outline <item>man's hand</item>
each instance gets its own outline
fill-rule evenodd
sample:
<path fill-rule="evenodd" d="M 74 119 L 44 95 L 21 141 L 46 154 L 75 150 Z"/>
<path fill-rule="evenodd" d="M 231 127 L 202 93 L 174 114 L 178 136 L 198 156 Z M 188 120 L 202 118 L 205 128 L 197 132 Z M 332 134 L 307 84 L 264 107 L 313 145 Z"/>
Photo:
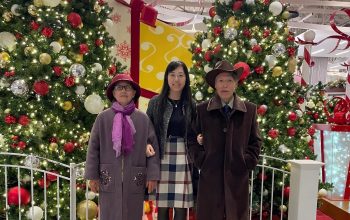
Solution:
<path fill-rule="evenodd" d="M 99 181 L 99 180 L 89 180 L 89 186 L 92 192 L 97 193 L 98 193 L 99 189 L 100 182 Z"/>
<path fill-rule="evenodd" d="M 158 181 L 153 180 L 149 180 L 151 181 L 147 181 L 146 186 L 148 189 L 148 193 L 151 193 L 155 188 L 156 190 L 157 182 Z"/>
<path fill-rule="evenodd" d="M 152 146 L 153 145 L 147 144 L 146 149 L 146 156 L 149 157 L 156 155 L 155 154 L 155 152 Z"/>

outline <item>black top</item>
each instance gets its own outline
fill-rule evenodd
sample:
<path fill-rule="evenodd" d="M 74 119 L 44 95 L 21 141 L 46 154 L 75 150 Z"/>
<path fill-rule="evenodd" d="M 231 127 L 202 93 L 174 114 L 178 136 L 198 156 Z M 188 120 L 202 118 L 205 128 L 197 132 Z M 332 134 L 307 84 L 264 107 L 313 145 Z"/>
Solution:
<path fill-rule="evenodd" d="M 173 107 L 173 111 L 171 116 L 169 122 L 167 133 L 167 137 L 172 136 L 180 137 L 184 137 L 185 133 L 185 126 L 186 128 L 184 109 L 183 102 L 180 100 L 175 100 L 169 99 L 170 103 L 171 102 Z"/>

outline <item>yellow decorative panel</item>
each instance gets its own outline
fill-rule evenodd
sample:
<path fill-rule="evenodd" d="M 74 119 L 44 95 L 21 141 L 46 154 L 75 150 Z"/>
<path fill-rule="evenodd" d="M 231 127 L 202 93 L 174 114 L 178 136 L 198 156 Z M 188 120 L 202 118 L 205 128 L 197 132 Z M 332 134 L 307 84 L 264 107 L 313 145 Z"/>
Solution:
<path fill-rule="evenodd" d="M 190 68 L 192 65 L 191 59 L 192 55 L 188 50 L 192 41 L 194 40 L 193 36 L 160 21 L 157 21 L 155 29 L 140 22 L 140 86 L 144 89 L 159 93 L 161 89 L 165 70 L 168 63 L 174 59 L 181 60 Z"/>

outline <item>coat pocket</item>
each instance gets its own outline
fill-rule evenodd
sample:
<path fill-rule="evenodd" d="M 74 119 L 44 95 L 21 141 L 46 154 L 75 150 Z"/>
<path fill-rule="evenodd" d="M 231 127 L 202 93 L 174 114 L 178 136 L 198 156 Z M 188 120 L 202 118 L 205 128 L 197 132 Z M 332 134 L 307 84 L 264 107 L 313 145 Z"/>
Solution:
<path fill-rule="evenodd" d="M 103 192 L 115 192 L 116 190 L 115 186 L 116 182 L 116 178 L 115 171 L 117 169 L 113 169 L 113 164 L 100 164 L 100 190 Z"/>
<path fill-rule="evenodd" d="M 130 189 L 131 193 L 136 194 L 143 194 L 145 189 L 146 181 L 146 167 L 132 167 Z"/>

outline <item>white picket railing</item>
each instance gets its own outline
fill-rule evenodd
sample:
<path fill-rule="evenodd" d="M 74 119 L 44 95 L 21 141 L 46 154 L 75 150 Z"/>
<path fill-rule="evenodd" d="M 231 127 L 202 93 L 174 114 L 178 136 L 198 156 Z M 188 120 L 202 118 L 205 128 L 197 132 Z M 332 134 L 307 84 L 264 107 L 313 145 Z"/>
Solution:
<path fill-rule="evenodd" d="M 279 196 L 281 199 L 279 206 L 284 211 L 278 212 L 280 219 L 283 219 L 283 213 L 287 213 L 284 206 L 286 204 L 284 195 L 285 181 L 290 176 L 290 185 L 289 202 L 288 219 L 293 220 L 316 219 L 317 187 L 320 167 L 323 163 L 309 160 L 293 160 L 287 161 L 265 155 L 261 155 L 261 162 L 251 174 L 250 187 L 250 219 L 254 216 L 259 216 L 259 220 L 266 218 L 262 216 L 267 213 L 271 220 L 274 212 L 276 213 L 275 197 Z M 42 173 L 44 177 L 44 185 L 46 185 L 46 176 L 49 174 L 57 176 L 56 194 L 57 206 L 57 219 L 61 219 L 60 214 L 60 182 L 66 181 L 70 186 L 70 200 L 69 204 L 70 220 L 76 220 L 76 185 L 77 179 L 83 176 L 84 163 L 67 165 L 56 161 L 37 156 L 13 153 L 0 153 L 1 157 L 17 157 L 17 161 L 22 161 L 18 164 L 0 164 L 0 171 L 4 184 L 4 195 L 7 195 L 8 187 L 8 174 L 11 169 L 16 171 L 17 175 L 17 187 L 21 188 L 21 172 L 26 169 L 30 174 L 31 216 L 34 216 L 34 186 L 33 181 L 34 177 L 34 173 Z M 38 168 L 43 162 L 62 168 L 66 170 L 65 175 Z M 47 208 L 48 204 L 46 187 L 44 187 L 44 202 L 41 206 L 44 212 L 43 219 L 48 219 L 48 212 Z M 271 161 L 286 165 L 290 164 L 291 171 L 275 167 L 270 166 Z M 263 207 L 263 202 L 269 194 L 270 197 L 266 199 L 270 202 L 270 207 Z M 282 175 L 282 182 L 276 183 L 276 175 Z M 25 219 L 22 212 L 19 210 L 17 219 Z M 9 209 L 7 196 L 5 196 L 6 211 Z M 6 220 L 14 219 L 5 211 Z M 19 196 L 19 205 L 18 210 L 24 209 L 20 204 L 21 197 Z M 254 184 L 260 184 L 259 189 L 256 189 Z M 254 178 L 257 173 L 262 176 L 258 178 Z M 269 190 L 264 187 L 270 183 Z M 85 216 L 89 215 L 87 207 Z M 265 175 L 269 175 L 269 179 L 265 179 Z M 253 203 L 258 204 L 258 206 L 253 207 Z M 86 187 L 86 195 L 88 192 L 88 187 Z M 276 191 L 282 194 L 276 195 Z M 257 195 L 260 196 L 257 203 Z M 254 183 L 259 180 L 261 183 Z"/>

